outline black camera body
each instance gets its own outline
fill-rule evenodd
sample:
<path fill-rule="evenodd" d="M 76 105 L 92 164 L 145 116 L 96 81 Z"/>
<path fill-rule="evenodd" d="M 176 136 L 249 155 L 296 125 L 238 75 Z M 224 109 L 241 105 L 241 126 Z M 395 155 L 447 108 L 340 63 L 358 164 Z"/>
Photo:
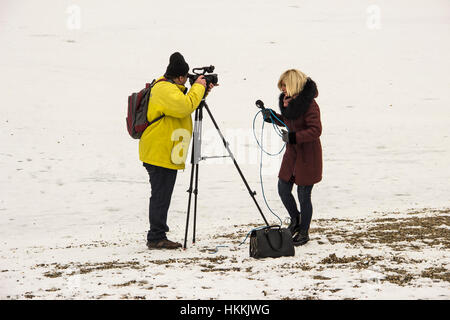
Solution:
<path fill-rule="evenodd" d="M 192 86 L 193 84 L 197 79 L 200 75 L 203 75 L 205 80 L 206 80 L 207 87 L 209 87 L 209 84 L 217 85 L 218 81 L 218 75 L 211 72 L 214 72 L 215 67 L 211 65 L 210 67 L 193 68 L 193 73 L 195 74 L 188 74 L 188 78 L 191 85 Z"/>

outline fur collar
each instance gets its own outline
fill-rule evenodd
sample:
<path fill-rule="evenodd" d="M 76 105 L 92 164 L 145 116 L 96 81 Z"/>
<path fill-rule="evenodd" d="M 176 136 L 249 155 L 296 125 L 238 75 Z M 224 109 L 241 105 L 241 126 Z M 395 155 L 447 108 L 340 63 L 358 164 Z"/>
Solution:
<path fill-rule="evenodd" d="M 312 79 L 308 78 L 303 89 L 296 98 L 293 98 L 289 103 L 287 107 L 283 106 L 284 93 L 281 93 L 279 100 L 279 107 L 282 115 L 287 119 L 291 120 L 296 119 L 305 113 L 309 108 L 313 99 L 317 97 L 318 91 L 315 83 Z"/>

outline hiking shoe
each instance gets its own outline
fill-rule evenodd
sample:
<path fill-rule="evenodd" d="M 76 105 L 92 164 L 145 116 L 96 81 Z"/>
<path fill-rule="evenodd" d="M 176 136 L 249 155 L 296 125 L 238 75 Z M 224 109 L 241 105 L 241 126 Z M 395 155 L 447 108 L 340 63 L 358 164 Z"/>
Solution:
<path fill-rule="evenodd" d="M 293 219 L 291 217 L 291 221 L 288 227 L 288 228 L 290 231 L 292 236 L 294 236 L 296 232 L 300 231 L 300 224 L 301 220 L 300 215 L 297 215 L 297 217 Z"/>
<path fill-rule="evenodd" d="M 306 244 L 310 239 L 308 233 L 308 231 L 302 230 L 300 230 L 293 238 L 293 242 L 294 246 L 298 246 Z"/>
<path fill-rule="evenodd" d="M 147 247 L 150 249 L 177 249 L 182 247 L 183 246 L 179 243 L 171 241 L 167 239 L 164 239 L 160 240 L 148 242 L 147 243 Z"/>

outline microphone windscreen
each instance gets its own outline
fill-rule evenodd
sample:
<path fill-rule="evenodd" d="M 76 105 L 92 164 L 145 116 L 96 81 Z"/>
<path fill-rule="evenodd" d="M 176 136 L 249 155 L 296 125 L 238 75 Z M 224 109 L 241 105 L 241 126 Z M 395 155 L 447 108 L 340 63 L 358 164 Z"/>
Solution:
<path fill-rule="evenodd" d="M 264 104 L 261 100 L 257 100 L 255 103 L 258 108 L 264 109 Z"/>

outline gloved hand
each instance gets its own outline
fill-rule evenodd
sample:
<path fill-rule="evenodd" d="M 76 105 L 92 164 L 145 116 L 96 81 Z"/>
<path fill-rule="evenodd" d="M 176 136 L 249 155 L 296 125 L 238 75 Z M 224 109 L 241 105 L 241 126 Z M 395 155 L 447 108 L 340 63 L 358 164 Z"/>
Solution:
<path fill-rule="evenodd" d="M 282 129 L 282 139 L 285 143 L 292 144 L 296 144 L 296 136 L 295 132 L 287 132 L 286 130 Z"/>
<path fill-rule="evenodd" d="M 262 112 L 264 120 L 265 121 L 269 123 L 272 123 L 271 116 L 271 110 L 273 113 L 273 110 L 271 109 L 265 108 L 267 109 L 263 109 Z"/>

